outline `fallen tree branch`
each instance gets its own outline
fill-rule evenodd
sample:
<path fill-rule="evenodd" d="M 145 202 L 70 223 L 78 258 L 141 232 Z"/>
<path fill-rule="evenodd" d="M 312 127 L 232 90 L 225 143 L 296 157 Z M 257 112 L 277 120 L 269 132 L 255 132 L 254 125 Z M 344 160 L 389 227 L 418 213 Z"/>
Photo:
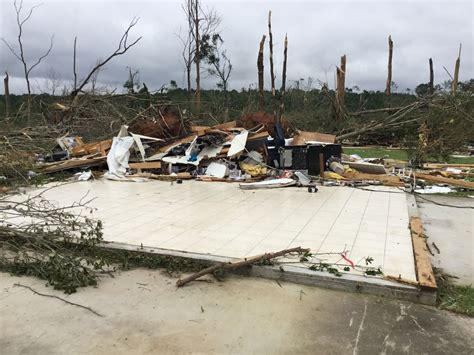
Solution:
<path fill-rule="evenodd" d="M 55 295 L 50 295 L 41 293 L 28 286 L 20 284 L 15 283 L 14 286 L 17 287 L 21 287 L 29 289 L 29 290 L 38 295 L 46 297 L 55 298 L 64 302 L 70 305 L 76 306 L 87 310 L 100 317 L 105 317 L 91 308 L 83 305 L 72 302 L 69 301 L 65 299 Z"/>
<path fill-rule="evenodd" d="M 215 271 L 222 270 L 234 270 L 246 266 L 250 265 L 257 262 L 267 261 L 287 254 L 294 253 L 307 253 L 311 250 L 298 247 L 282 250 L 278 252 L 270 253 L 265 253 L 265 254 L 256 256 L 233 263 L 219 263 L 204 269 L 183 279 L 179 279 L 176 283 L 177 287 L 181 287 L 188 283 L 197 279 L 205 275 L 214 273 Z"/>

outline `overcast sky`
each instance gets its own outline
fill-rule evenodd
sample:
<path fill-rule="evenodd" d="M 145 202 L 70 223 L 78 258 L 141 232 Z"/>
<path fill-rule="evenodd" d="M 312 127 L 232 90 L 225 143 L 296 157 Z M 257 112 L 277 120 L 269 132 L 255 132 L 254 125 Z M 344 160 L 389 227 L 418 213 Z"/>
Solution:
<path fill-rule="evenodd" d="M 330 86 L 334 87 L 334 71 L 343 53 L 347 55 L 346 87 L 358 86 L 369 90 L 384 90 L 387 62 L 387 38 L 390 33 L 394 42 L 393 77 L 401 92 L 429 80 L 428 58 L 433 57 L 436 83 L 441 83 L 449 78 L 442 66 L 452 73 L 459 45 L 462 41 L 460 80 L 473 79 L 473 6 L 471 1 L 386 1 L 382 0 L 366 1 L 202 1 L 204 6 L 214 7 L 223 19 L 220 28 L 233 69 L 230 80 L 230 87 L 239 90 L 257 82 L 256 58 L 260 39 L 267 30 L 267 12 L 272 9 L 276 74 L 280 85 L 283 40 L 286 32 L 289 40 L 287 80 L 312 77 L 316 81 L 328 81 Z M 25 8 L 41 3 L 24 29 L 24 43 L 26 58 L 30 63 L 48 47 L 50 35 L 54 34 L 54 46 L 50 55 L 31 74 L 35 91 L 47 90 L 48 82 L 45 78 L 55 75 L 65 80 L 72 80 L 72 52 L 74 36 L 78 35 L 77 54 L 79 78 L 83 77 L 97 60 L 105 57 L 114 50 L 123 31 L 134 16 L 141 18 L 129 37 L 144 36 L 140 43 L 123 56 L 114 59 L 99 76 L 99 82 L 123 90 L 122 86 L 127 78 L 127 66 L 138 69 L 142 80 L 153 90 L 175 79 L 180 87 L 185 85 L 180 43 L 176 35 L 186 24 L 180 1 L 114 1 L 104 0 L 60 1 L 44 0 L 23 3 Z M 0 42 L 0 72 L 8 71 L 11 78 L 11 91 L 17 93 L 25 90 L 21 64 L 13 57 L 4 44 Z M 17 31 L 13 1 L 0 0 L 0 36 L 16 45 Z M 268 89 L 268 45 L 265 49 L 265 73 Z M 203 87 L 208 88 L 215 87 L 215 79 L 205 78 Z"/>

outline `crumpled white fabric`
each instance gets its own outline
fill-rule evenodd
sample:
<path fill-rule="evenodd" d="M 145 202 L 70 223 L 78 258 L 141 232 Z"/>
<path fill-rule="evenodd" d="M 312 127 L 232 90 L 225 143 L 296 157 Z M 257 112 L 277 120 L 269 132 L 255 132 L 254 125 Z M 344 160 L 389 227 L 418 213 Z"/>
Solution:
<path fill-rule="evenodd" d="M 107 162 L 109 170 L 108 174 L 117 176 L 117 177 L 121 178 L 125 176 L 126 170 L 129 167 L 128 162 L 130 155 L 130 149 L 134 142 L 134 137 L 126 136 L 124 137 L 114 137 L 113 139 L 111 148 L 107 156 Z"/>

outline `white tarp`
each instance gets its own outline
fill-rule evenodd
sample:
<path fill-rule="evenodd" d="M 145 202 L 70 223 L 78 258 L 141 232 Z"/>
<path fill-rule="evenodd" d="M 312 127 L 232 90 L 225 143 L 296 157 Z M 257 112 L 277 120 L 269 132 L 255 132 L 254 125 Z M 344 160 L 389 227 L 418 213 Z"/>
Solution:
<path fill-rule="evenodd" d="M 109 170 L 108 174 L 116 176 L 120 178 L 125 176 L 126 170 L 129 167 L 128 162 L 130 155 L 130 149 L 134 142 L 133 137 L 127 136 L 123 137 L 114 137 L 113 139 L 111 148 L 107 156 L 107 162 Z"/>

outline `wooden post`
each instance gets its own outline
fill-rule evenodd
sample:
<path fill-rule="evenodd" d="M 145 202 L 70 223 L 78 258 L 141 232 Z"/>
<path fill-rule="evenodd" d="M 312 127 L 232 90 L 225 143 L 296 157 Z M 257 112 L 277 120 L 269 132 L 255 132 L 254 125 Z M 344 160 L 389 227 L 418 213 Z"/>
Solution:
<path fill-rule="evenodd" d="M 8 72 L 5 72 L 4 85 L 4 89 L 5 107 L 5 116 L 7 119 L 10 115 L 10 105 L 9 86 L 9 77 Z"/>
<path fill-rule="evenodd" d="M 462 44 L 460 44 L 459 48 L 459 52 L 458 57 L 455 64 L 454 77 L 452 83 L 452 95 L 455 96 L 457 91 L 459 75 L 460 63 L 461 50 Z"/>
<path fill-rule="evenodd" d="M 264 111 L 264 64 L 263 60 L 264 54 L 264 45 L 266 37 L 267 36 L 263 35 L 261 41 L 260 40 L 259 51 L 257 60 L 258 78 L 258 89 L 259 105 L 259 109 L 260 111 Z"/>
<path fill-rule="evenodd" d="M 283 64 L 282 79 L 282 83 L 280 95 L 280 108 L 279 113 L 277 116 L 277 120 L 280 124 L 281 123 L 281 119 L 284 113 L 284 97 L 286 86 L 286 80 L 287 60 L 288 40 L 287 35 L 285 35 L 284 48 L 284 57 Z"/>
<path fill-rule="evenodd" d="M 393 47 L 393 42 L 391 38 L 391 36 L 389 36 L 388 39 L 389 49 L 388 68 L 388 74 L 386 84 L 386 90 L 385 92 L 387 96 L 390 96 L 391 92 L 392 76 L 392 67 Z"/>
<path fill-rule="evenodd" d="M 429 63 L 430 75 L 429 88 L 429 92 L 431 96 L 434 92 L 434 77 L 433 62 L 432 58 L 429 58 Z"/>
<path fill-rule="evenodd" d="M 325 176 L 324 171 L 324 155 L 323 153 L 319 153 L 319 164 L 320 176 L 323 180 Z"/>

